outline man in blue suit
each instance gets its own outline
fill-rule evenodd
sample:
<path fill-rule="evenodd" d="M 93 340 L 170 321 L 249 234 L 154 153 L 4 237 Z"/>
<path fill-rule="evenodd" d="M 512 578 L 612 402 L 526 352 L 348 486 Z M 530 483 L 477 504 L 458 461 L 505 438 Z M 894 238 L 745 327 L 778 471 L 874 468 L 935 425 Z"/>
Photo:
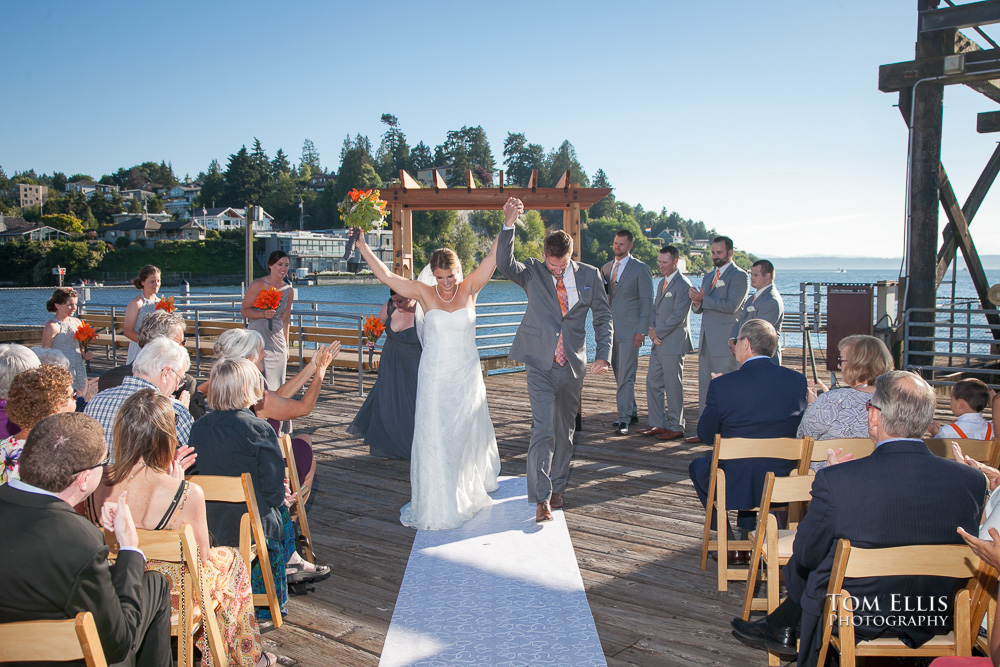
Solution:
<path fill-rule="evenodd" d="M 795 437 L 797 428 L 807 404 L 807 380 L 801 373 L 774 364 L 771 360 L 778 346 L 778 335 L 771 323 L 761 319 L 747 321 L 740 331 L 736 342 L 735 353 L 740 369 L 711 379 L 706 398 L 706 406 L 698 423 L 697 434 L 703 443 L 713 444 L 717 433 L 725 438 L 766 438 Z M 720 462 L 718 466 L 726 471 L 726 497 L 728 509 L 748 510 L 758 506 L 766 472 L 786 477 L 796 466 L 796 462 L 769 458 L 755 458 Z M 706 506 L 712 455 L 708 454 L 691 461 L 689 473 L 702 504 Z M 738 520 L 738 527 L 745 529 L 753 529 L 754 513 L 742 513 Z"/>
<path fill-rule="evenodd" d="M 817 663 L 824 621 L 822 611 L 838 540 L 845 537 L 856 547 L 881 548 L 916 544 L 961 544 L 957 526 L 976 534 L 988 486 L 981 471 L 932 454 L 920 439 L 935 414 L 936 399 L 933 389 L 916 374 L 894 370 L 878 377 L 868 408 L 868 430 L 876 450 L 867 457 L 826 467 L 816 474 L 809 508 L 795 535 L 792 556 L 783 570 L 788 596 L 771 614 L 754 622 L 732 620 L 735 637 L 748 645 L 773 650 L 787 660 L 798 656 L 799 666 L 810 667 Z M 844 587 L 860 601 L 854 613 L 860 621 L 855 633 L 864 640 L 886 635 L 901 637 L 908 646 L 920 646 L 935 634 L 948 632 L 953 621 L 952 603 L 957 586 L 955 580 L 937 577 L 896 577 L 849 579 Z M 933 613 L 928 613 L 928 601 L 947 600 L 945 609 L 935 606 Z"/>

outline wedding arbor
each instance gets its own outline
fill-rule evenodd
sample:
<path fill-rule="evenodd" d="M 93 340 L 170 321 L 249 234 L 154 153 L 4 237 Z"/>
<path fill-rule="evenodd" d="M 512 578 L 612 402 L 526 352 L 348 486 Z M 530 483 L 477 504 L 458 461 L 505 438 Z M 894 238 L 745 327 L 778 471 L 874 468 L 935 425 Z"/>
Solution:
<path fill-rule="evenodd" d="M 400 170 L 400 181 L 381 190 L 381 198 L 385 200 L 390 211 L 393 236 L 393 272 L 408 278 L 413 278 L 412 245 L 412 212 L 432 210 L 500 210 L 509 196 L 523 201 L 525 210 L 563 210 L 563 228 L 574 240 L 573 260 L 580 260 L 581 245 L 580 212 L 601 200 L 611 192 L 611 188 L 582 188 L 578 183 L 570 183 L 570 170 L 564 172 L 555 187 L 544 188 L 537 185 L 538 171 L 533 170 L 527 187 L 505 187 L 501 170 L 498 187 L 476 188 L 471 169 L 466 171 L 466 187 L 449 188 L 437 170 L 432 170 L 433 186 L 425 188 L 405 170 Z"/>

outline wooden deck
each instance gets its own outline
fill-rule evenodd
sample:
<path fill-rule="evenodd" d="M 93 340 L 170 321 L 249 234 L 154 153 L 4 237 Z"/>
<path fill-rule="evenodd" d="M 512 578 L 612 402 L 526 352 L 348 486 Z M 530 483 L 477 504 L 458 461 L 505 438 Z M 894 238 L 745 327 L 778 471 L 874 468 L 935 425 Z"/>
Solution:
<path fill-rule="evenodd" d="M 680 441 L 665 443 L 648 437 L 611 435 L 610 425 L 614 420 L 614 379 L 609 376 L 587 376 L 583 391 L 584 431 L 578 434 L 571 479 L 566 496 L 566 518 L 596 625 L 609 665 L 719 665 L 766 664 L 766 655 L 748 650 L 731 636 L 728 623 L 738 612 L 744 585 L 731 585 L 728 593 L 716 592 L 715 572 L 700 570 L 700 532 L 704 515 L 687 475 L 688 462 L 709 448 Z M 319 560 L 330 565 L 334 574 L 306 596 L 292 596 L 284 627 L 264 632 L 266 647 L 280 655 L 285 665 L 377 665 L 415 532 L 399 523 L 399 508 L 409 500 L 409 462 L 372 458 L 360 441 L 348 437 L 345 430 L 362 402 L 349 376 L 324 390 L 313 416 L 295 422 L 295 431 L 312 433 L 318 458 L 317 493 L 310 520 Z M 530 420 L 524 372 L 490 376 L 485 383 L 505 475 L 524 475 Z M 693 354 L 686 365 L 686 399 L 689 434 L 697 421 L 697 363 Z M 645 426 L 645 358 L 641 358 L 637 387 L 641 426 Z M 791 349 L 787 365 L 802 368 Z"/>

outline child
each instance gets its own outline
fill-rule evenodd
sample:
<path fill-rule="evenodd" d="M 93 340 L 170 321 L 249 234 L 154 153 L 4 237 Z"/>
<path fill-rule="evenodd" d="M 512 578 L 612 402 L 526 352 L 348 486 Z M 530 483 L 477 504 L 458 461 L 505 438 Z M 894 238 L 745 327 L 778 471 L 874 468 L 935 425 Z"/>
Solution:
<path fill-rule="evenodd" d="M 940 426 L 932 422 L 929 428 L 932 436 L 942 439 L 955 438 L 989 440 L 993 438 L 993 427 L 981 414 L 991 400 L 990 388 L 983 381 L 976 379 L 964 379 L 954 385 L 951 392 L 950 407 L 957 420 L 950 425 Z"/>

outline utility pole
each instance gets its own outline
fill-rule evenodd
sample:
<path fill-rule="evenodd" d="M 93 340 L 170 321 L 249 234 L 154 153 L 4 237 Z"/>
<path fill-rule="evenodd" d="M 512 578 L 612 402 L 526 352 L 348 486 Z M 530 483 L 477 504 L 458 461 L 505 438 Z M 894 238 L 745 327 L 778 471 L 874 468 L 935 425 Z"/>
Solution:
<path fill-rule="evenodd" d="M 248 289 L 253 280 L 253 233 L 251 217 L 252 213 L 250 204 L 248 203 L 245 210 L 245 241 L 246 245 L 245 264 L 245 280 L 246 288 Z"/>

